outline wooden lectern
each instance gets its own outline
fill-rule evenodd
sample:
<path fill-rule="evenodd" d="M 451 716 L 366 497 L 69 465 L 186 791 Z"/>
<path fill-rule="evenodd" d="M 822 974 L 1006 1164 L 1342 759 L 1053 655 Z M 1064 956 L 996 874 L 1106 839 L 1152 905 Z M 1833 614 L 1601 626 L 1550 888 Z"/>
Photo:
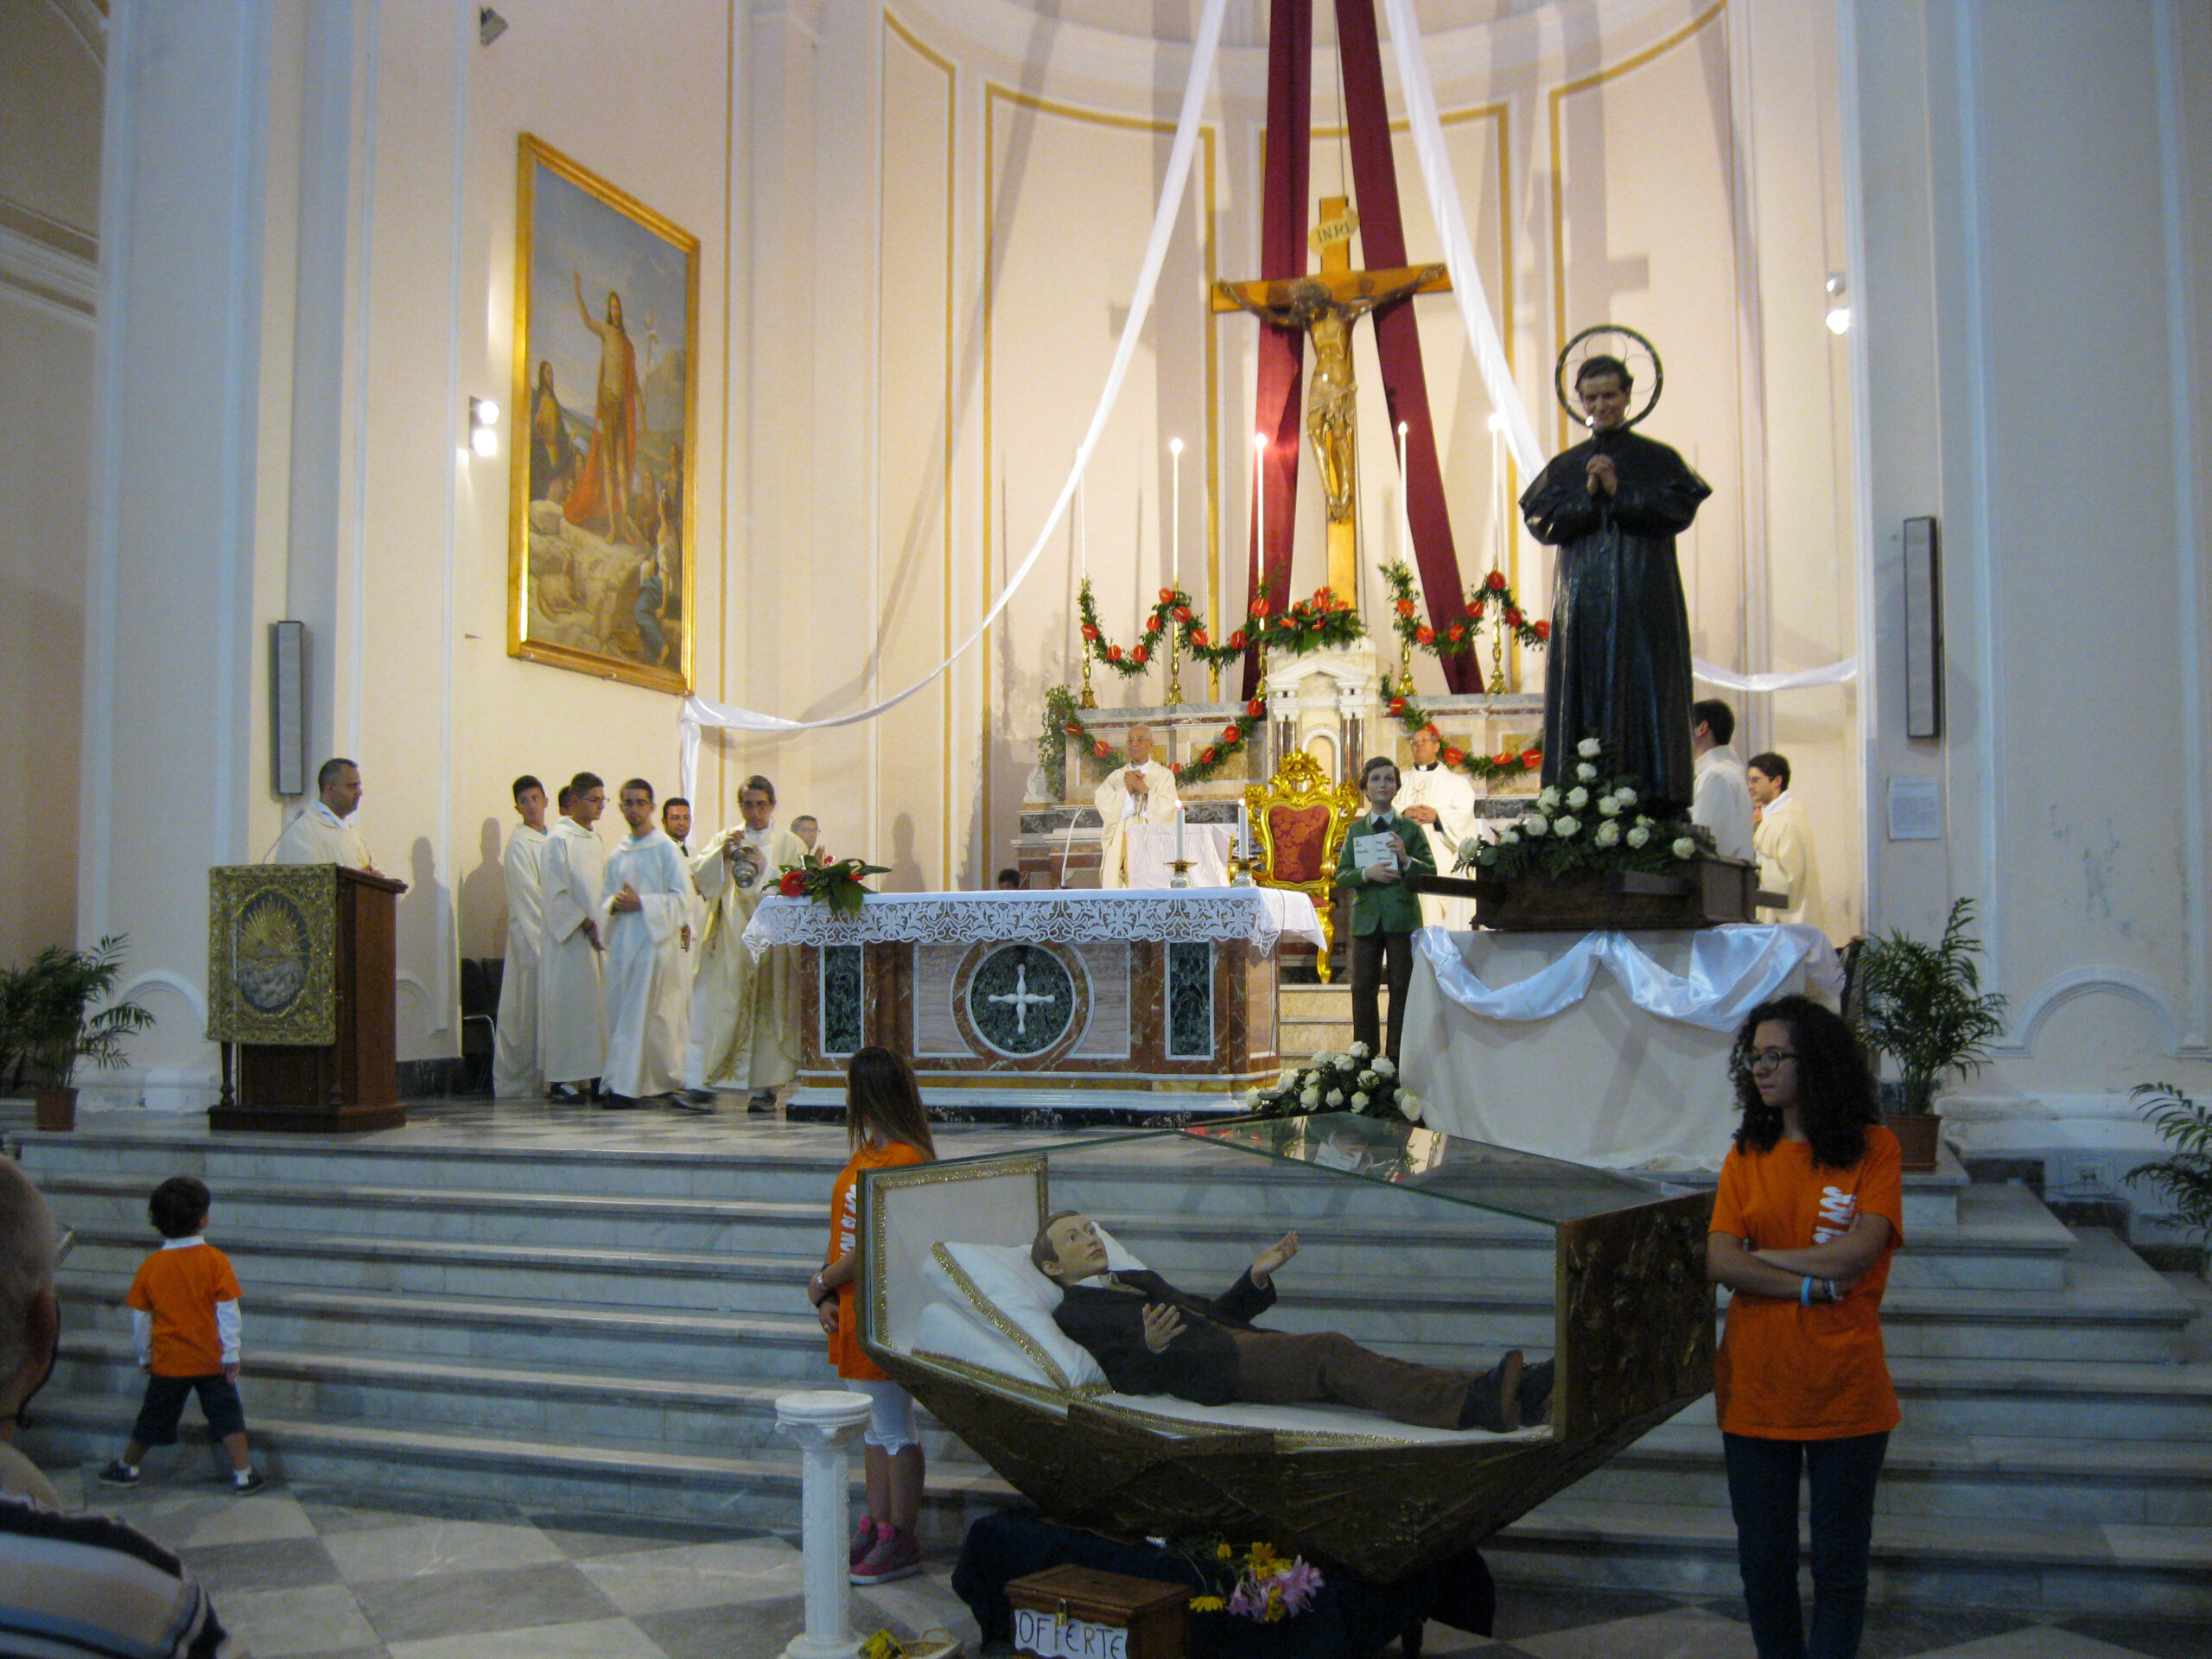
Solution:
<path fill-rule="evenodd" d="M 355 1131 L 400 1127 L 408 1116 L 398 1097 L 395 1052 L 395 899 L 406 885 L 372 873 L 334 865 L 222 867 L 211 870 L 209 1037 L 223 1046 L 221 1102 L 208 1112 L 211 1128 L 294 1131 Z M 232 1082 L 232 1048 L 237 1049 L 237 1088 Z"/>

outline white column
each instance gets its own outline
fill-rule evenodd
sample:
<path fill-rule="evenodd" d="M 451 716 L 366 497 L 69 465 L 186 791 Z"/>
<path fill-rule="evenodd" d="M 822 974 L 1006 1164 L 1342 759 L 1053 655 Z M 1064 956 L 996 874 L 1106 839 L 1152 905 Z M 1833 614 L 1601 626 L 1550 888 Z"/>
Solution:
<path fill-rule="evenodd" d="M 852 1659 L 859 1646 L 850 1630 L 847 1549 L 849 1510 L 845 1448 L 863 1428 L 870 1417 L 871 1402 L 866 1395 L 838 1391 L 806 1391 L 779 1396 L 776 1402 L 778 1430 L 798 1442 L 803 1451 L 803 1535 L 804 1628 L 784 1649 L 785 1659 Z"/>

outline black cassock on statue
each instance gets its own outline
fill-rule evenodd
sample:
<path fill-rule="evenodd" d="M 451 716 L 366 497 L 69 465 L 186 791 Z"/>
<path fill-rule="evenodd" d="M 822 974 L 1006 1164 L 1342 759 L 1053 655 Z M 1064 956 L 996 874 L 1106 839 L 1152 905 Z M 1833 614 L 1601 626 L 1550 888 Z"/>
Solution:
<path fill-rule="evenodd" d="M 1689 632 L 1674 540 L 1712 491 L 1671 448 L 1627 430 L 1597 435 L 1551 460 L 1519 502 L 1530 534 L 1557 550 L 1543 726 L 1542 782 L 1572 787 L 1577 741 L 1592 734 L 1605 741 L 1619 769 L 1643 779 L 1649 805 L 1685 810 L 1694 792 L 1689 728 L 1693 692 Z M 1618 489 L 1611 497 L 1588 493 L 1586 465 L 1600 453 L 1612 459 Z"/>

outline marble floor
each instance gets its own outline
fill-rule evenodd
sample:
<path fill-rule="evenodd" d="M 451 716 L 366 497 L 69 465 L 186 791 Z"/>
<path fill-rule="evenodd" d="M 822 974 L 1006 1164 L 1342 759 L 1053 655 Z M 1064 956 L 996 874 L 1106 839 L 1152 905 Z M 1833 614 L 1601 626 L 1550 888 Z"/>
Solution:
<path fill-rule="evenodd" d="M 55 1479 L 69 1505 L 118 1514 L 175 1551 L 210 1591 L 226 1624 L 260 1659 L 774 1659 L 803 1628 L 800 1565 L 795 1538 L 704 1527 L 544 1512 L 505 1503 L 353 1497 L 339 1491 L 274 1484 L 253 1498 L 236 1498 L 218 1482 L 156 1468 L 137 1490 L 99 1486 L 89 1465 Z M 1423 1652 L 1493 1659 L 1754 1659 L 1750 1637 L 1733 1600 L 1502 1586 L 1497 1636 L 1490 1640 L 1431 1624 Z M 1991 1611 L 1874 1610 L 1869 1617 L 1863 1659 L 2204 1659 L 2212 1644 L 2202 1625 L 2086 1616 L 2054 1622 Z M 903 1639 L 941 1625 L 977 1653 L 976 1624 L 946 1584 L 951 1560 L 939 1555 L 922 1577 L 853 1594 L 855 1634 L 887 1628 Z"/>

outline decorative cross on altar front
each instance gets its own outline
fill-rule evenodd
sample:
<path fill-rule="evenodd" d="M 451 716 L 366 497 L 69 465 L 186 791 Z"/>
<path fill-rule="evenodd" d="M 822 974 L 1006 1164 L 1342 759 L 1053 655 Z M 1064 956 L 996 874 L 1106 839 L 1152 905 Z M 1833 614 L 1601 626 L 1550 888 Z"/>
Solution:
<path fill-rule="evenodd" d="M 1017 1033 L 1026 1035 L 1026 1017 L 1028 1006 L 1056 1002 L 1057 996 L 1051 994 L 1030 994 L 1026 990 L 1026 963 L 1017 963 L 1016 991 L 1009 994 L 990 994 L 987 1000 L 994 1002 L 1013 1006 L 1017 1016 Z"/>
<path fill-rule="evenodd" d="M 1351 351 L 1351 325 L 1367 312 L 1416 293 L 1449 290 L 1451 284 L 1443 264 L 1355 272 L 1351 265 L 1351 238 L 1359 222 L 1345 197 L 1322 200 L 1320 222 L 1308 239 L 1321 253 L 1321 271 L 1288 280 L 1216 283 L 1211 305 L 1215 313 L 1244 308 L 1277 327 L 1305 329 L 1313 342 L 1316 359 L 1308 387 L 1305 422 L 1308 445 L 1321 472 L 1326 503 L 1329 586 L 1347 600 L 1357 596 L 1357 515 L 1356 385 Z"/>

